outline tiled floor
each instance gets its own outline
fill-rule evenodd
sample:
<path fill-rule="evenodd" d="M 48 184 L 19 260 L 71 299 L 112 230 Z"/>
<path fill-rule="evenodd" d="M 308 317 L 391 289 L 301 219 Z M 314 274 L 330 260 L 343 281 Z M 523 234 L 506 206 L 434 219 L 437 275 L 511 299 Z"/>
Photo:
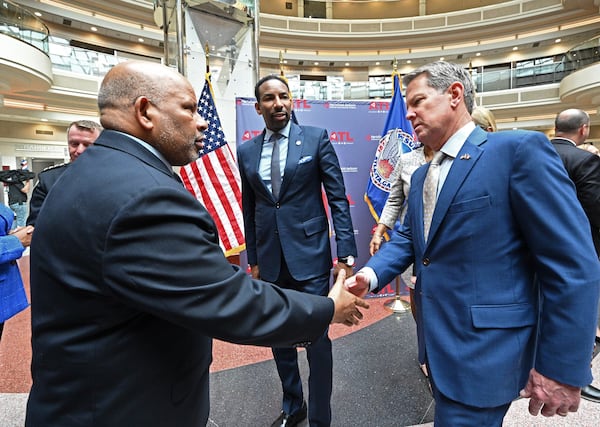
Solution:
<path fill-rule="evenodd" d="M 371 299 L 372 309 L 367 312 L 363 326 L 350 329 L 340 326 L 332 327 L 334 362 L 334 387 L 332 399 L 333 426 L 401 426 L 432 425 L 434 405 L 425 380 L 419 369 L 416 359 L 416 337 L 414 323 L 410 314 L 391 314 L 382 307 L 386 299 Z M 216 341 L 211 376 L 211 416 L 208 426 L 268 426 L 280 411 L 281 388 L 269 349 L 233 345 Z M 6 323 L 4 336 L 0 345 L 0 427 L 23 427 L 25 405 L 31 381 L 29 374 L 30 349 L 29 309 Z M 520 400 L 513 403 L 503 426 L 600 426 L 600 405 L 582 400 L 580 411 L 565 418 L 531 417 L 527 411 L 527 401 Z M 299 359 L 305 386 L 308 375 L 306 359 L 303 351 Z M 20 262 L 23 274 L 27 282 L 28 256 Z M 593 366 L 595 377 L 600 379 L 600 362 Z"/>

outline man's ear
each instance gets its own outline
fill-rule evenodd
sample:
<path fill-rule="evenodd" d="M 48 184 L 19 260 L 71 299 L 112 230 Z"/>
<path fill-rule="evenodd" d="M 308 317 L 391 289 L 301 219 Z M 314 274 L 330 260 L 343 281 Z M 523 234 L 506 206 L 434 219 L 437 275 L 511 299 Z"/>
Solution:
<path fill-rule="evenodd" d="M 260 109 L 259 104 L 258 102 L 255 102 L 255 109 L 258 115 L 262 115 L 262 113 Z"/>
<path fill-rule="evenodd" d="M 137 121 L 143 129 L 148 130 L 152 130 L 154 126 L 152 119 L 154 116 L 154 107 L 148 98 L 144 96 L 139 96 L 135 101 L 134 105 L 134 109 L 135 117 Z"/>
<path fill-rule="evenodd" d="M 453 83 L 449 87 L 448 91 L 451 96 L 451 107 L 456 108 L 463 100 L 464 89 L 463 84 L 457 81 Z"/>

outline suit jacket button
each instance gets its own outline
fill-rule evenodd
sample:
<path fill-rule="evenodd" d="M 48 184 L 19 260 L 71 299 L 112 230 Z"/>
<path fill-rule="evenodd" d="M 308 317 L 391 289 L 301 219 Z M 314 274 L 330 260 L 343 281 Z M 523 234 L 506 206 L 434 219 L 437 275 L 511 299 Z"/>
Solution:
<path fill-rule="evenodd" d="M 278 210 L 280 208 L 280 204 L 278 201 L 275 206 Z"/>
<path fill-rule="evenodd" d="M 430 264 L 430 260 L 429 258 L 425 258 L 422 260 L 422 264 L 425 266 L 428 266 Z"/>

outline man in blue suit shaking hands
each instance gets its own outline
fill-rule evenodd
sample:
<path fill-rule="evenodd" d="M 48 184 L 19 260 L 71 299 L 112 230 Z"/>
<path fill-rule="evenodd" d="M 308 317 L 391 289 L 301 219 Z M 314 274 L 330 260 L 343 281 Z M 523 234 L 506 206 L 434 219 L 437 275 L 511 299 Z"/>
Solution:
<path fill-rule="evenodd" d="M 436 405 L 435 426 L 500 426 L 512 400 L 518 397 L 530 398 L 528 411 L 533 415 L 564 416 L 579 409 L 579 388 L 591 382 L 590 360 L 596 325 L 600 270 L 583 210 L 561 161 L 544 134 L 526 131 L 507 131 L 488 133 L 475 126 L 470 117 L 474 101 L 474 90 L 469 73 L 461 67 L 447 62 L 437 62 L 421 67 L 405 76 L 407 115 L 419 140 L 436 152 L 442 152 L 437 183 L 432 183 L 434 167 L 427 163 L 414 173 L 408 200 L 408 210 L 403 226 L 393 237 L 353 278 L 347 279 L 346 286 L 358 295 L 378 290 L 414 262 L 417 276 L 416 295 L 419 350 L 427 361 Z M 425 211 L 433 211 L 429 219 Z"/>
<path fill-rule="evenodd" d="M 343 177 L 336 154 L 325 129 L 297 125 L 290 120 L 293 106 L 289 87 L 284 79 L 275 75 L 269 75 L 259 80 L 255 87 L 256 112 L 263 117 L 266 127 L 263 133 L 238 147 L 238 159 L 242 184 L 242 199 L 248 259 L 253 277 L 273 282 L 281 287 L 318 295 L 327 295 L 332 261 L 328 221 L 323 200 L 323 188 L 331 211 L 336 238 L 338 261 L 337 269 L 343 268 L 350 277 L 357 251 Z M 330 400 L 332 388 L 332 365 L 331 342 L 326 331 L 321 337 L 306 348 L 310 371 L 308 417 L 311 426 L 329 426 L 331 422 Z M 282 412 L 271 426 L 293 427 L 306 418 L 307 413 L 298 366 L 296 349 L 274 347 L 273 352 L 283 389 Z"/>

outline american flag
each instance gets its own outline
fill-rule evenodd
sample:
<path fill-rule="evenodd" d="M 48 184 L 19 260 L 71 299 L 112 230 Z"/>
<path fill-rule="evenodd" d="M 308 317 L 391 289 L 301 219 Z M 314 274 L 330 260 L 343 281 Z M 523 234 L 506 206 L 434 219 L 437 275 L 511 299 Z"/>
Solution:
<path fill-rule="evenodd" d="M 226 256 L 236 255 L 245 250 L 245 243 L 241 202 L 241 181 L 235 157 L 227 143 L 214 102 L 213 92 L 209 74 L 207 74 L 205 84 L 198 103 L 198 113 L 209 123 L 203 148 L 199 153 L 200 157 L 194 162 L 184 166 L 180 170 L 180 175 L 185 186 L 206 208 L 216 223 L 220 239 L 220 244 Z"/>

